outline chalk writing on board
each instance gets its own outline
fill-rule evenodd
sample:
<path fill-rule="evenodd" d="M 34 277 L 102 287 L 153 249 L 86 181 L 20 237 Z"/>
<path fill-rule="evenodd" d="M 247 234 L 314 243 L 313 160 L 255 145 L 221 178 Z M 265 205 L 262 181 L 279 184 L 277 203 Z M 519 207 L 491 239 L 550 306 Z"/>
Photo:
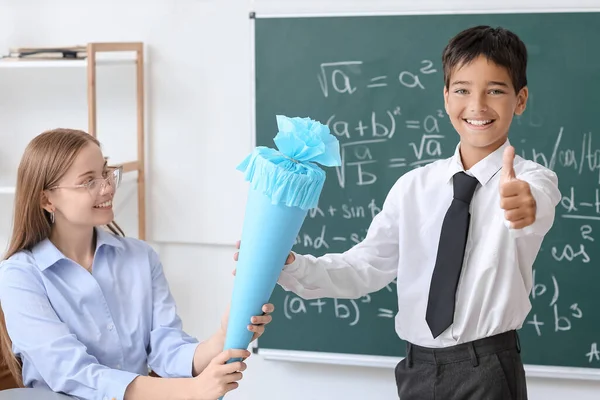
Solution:
<path fill-rule="evenodd" d="M 386 87 L 388 84 L 384 81 L 387 80 L 387 76 L 379 76 L 377 77 L 371 78 L 370 81 L 371 83 L 367 85 L 367 88 L 384 87 Z"/>
<path fill-rule="evenodd" d="M 389 318 L 394 318 L 395 314 L 393 310 L 391 310 L 383 308 L 379 308 L 378 311 L 378 317 Z"/>
<path fill-rule="evenodd" d="M 322 299 L 307 301 L 293 295 L 287 294 L 284 300 L 284 317 L 291 320 L 295 316 L 308 313 L 310 309 L 318 314 L 327 313 L 334 318 L 344 320 L 350 326 L 354 326 L 358 324 L 360 320 L 360 309 L 356 300 L 348 300 L 332 299 L 327 301 Z"/>
<path fill-rule="evenodd" d="M 590 352 L 585 355 L 588 357 L 589 363 L 591 363 L 594 361 L 600 361 L 600 353 L 598 350 L 597 343 L 592 343 L 591 347 Z"/>
<path fill-rule="evenodd" d="M 317 77 L 324 96 L 328 98 L 329 92 L 329 85 L 331 84 L 334 90 L 339 93 L 347 93 L 351 95 L 356 91 L 356 87 L 353 87 L 350 81 L 350 77 L 348 74 L 348 70 L 358 74 L 361 69 L 357 67 L 362 64 L 362 61 L 339 61 L 341 62 L 322 63 L 320 66 L 320 73 Z"/>
<path fill-rule="evenodd" d="M 301 318 L 311 313 L 342 320 L 348 323 L 349 326 L 355 326 L 359 324 L 361 316 L 365 311 L 361 309 L 361 305 L 368 306 L 373 302 L 370 293 L 358 299 L 327 299 L 305 300 L 293 294 L 286 294 L 284 300 L 283 309 L 285 318 L 290 320 L 296 318 Z M 377 307 L 375 314 L 376 318 L 393 319 L 397 311 L 388 307 Z M 384 287 L 390 298 L 396 299 L 394 287 L 396 284 L 396 278 L 392 282 Z M 394 300 L 393 304 L 397 304 Z"/>
<path fill-rule="evenodd" d="M 328 216 L 333 217 L 338 215 L 345 219 L 364 219 L 368 221 L 372 220 L 381 210 L 374 199 L 371 199 L 368 204 L 360 205 L 361 204 L 355 205 L 352 199 L 347 199 L 347 202 L 343 203 L 339 207 L 335 207 L 332 205 L 322 208 L 319 206 L 309 210 L 308 214 L 308 218 L 314 219 L 317 218 L 325 218 Z"/>
<path fill-rule="evenodd" d="M 382 119 L 374 110 L 371 114 L 371 119 L 366 123 L 361 119 L 352 124 L 345 120 L 338 119 L 334 113 L 327 120 L 326 124 L 334 134 L 342 139 L 341 150 L 341 165 L 336 170 L 339 186 L 344 189 L 348 183 L 348 171 L 352 173 L 352 184 L 359 186 L 371 185 L 377 183 L 378 177 L 373 171 L 373 165 L 385 161 L 374 159 L 372 149 L 382 145 L 392 139 L 398 130 L 395 116 L 401 115 L 400 108 L 398 107 L 392 111 L 388 110 L 384 113 L 388 117 Z M 407 132 L 416 131 L 421 135 L 407 144 L 414 160 L 410 161 L 405 157 L 393 157 L 388 160 L 388 168 L 395 168 L 407 167 L 416 168 L 441 159 L 442 155 L 442 147 L 441 140 L 446 137 L 441 134 L 438 119 L 444 117 L 442 110 L 438 110 L 433 114 L 427 115 L 421 120 L 405 120 L 404 125 Z M 405 150 L 399 148 L 399 153 Z"/>
<path fill-rule="evenodd" d="M 560 205 L 568 212 L 561 217 L 571 219 L 590 220 L 600 220 L 600 190 L 596 188 L 592 199 L 590 199 L 591 195 L 587 193 L 588 197 L 584 199 L 593 201 L 579 201 L 586 195 L 576 194 L 575 189 L 572 185 L 567 192 L 562 197 Z"/>
<path fill-rule="evenodd" d="M 560 286 L 558 280 L 554 274 L 551 275 L 552 287 L 552 296 L 549 302 L 548 306 L 552 308 L 554 323 L 554 332 L 567 331 L 572 330 L 572 321 L 583 317 L 583 312 L 577 303 L 571 304 L 566 311 L 562 306 L 560 310 L 558 302 L 560 295 Z M 536 268 L 533 271 L 533 286 L 531 295 L 532 299 L 540 298 L 546 294 L 548 289 L 547 285 L 536 282 Z M 539 319 L 536 312 L 526 321 L 526 325 L 533 326 L 538 336 L 542 336 L 543 331 L 542 327 L 546 324 Z"/>
<path fill-rule="evenodd" d="M 370 119 L 366 125 L 361 118 L 353 127 L 348 121 L 336 119 L 335 113 L 327 119 L 326 124 L 330 129 L 332 133 L 341 138 L 349 139 L 364 138 L 364 137 L 376 139 L 392 139 L 396 130 L 396 121 L 394 111 L 387 110 L 383 113 L 386 117 L 383 117 L 375 111 L 371 112 Z"/>
<path fill-rule="evenodd" d="M 552 257 L 557 261 L 561 261 L 565 260 L 571 262 L 579 259 L 583 263 L 588 263 L 591 261 L 590 257 L 586 251 L 585 244 L 581 243 L 578 248 L 576 244 L 575 249 L 569 244 L 564 245 L 561 250 L 556 246 L 552 246 L 551 251 Z M 581 225 L 580 230 L 581 236 L 583 240 L 593 241 L 594 239 L 591 235 L 592 231 L 592 227 L 589 225 Z"/>
<path fill-rule="evenodd" d="M 441 144 L 439 140 L 445 137 L 442 135 L 429 135 L 425 134 L 420 138 L 420 142 L 412 142 L 408 144 L 412 147 L 412 149 L 417 160 L 410 165 L 419 165 L 431 162 L 437 159 L 442 156 Z M 438 157 L 431 159 L 423 159 L 424 155 L 431 157 Z"/>
<path fill-rule="evenodd" d="M 594 147 L 593 136 L 592 132 L 585 132 L 581 133 L 581 145 L 580 149 L 569 148 L 565 149 L 560 148 L 562 138 L 564 131 L 564 127 L 560 127 L 550 157 L 545 153 L 532 148 L 530 153 L 527 153 L 523 149 L 523 157 L 528 158 L 550 169 L 554 170 L 557 164 L 562 167 L 567 168 L 571 168 L 577 171 L 578 175 L 583 175 L 584 172 L 598 173 L 597 182 L 600 183 L 600 148 Z M 565 133 L 570 136 L 576 135 L 575 131 Z M 531 158 L 527 156 L 531 153 Z"/>
<path fill-rule="evenodd" d="M 362 69 L 363 61 L 353 61 L 341 61 L 321 63 L 319 67 L 319 72 L 317 78 L 320 88 L 324 97 L 329 97 L 331 88 L 336 93 L 349 95 L 353 94 L 359 89 L 353 81 L 363 73 Z M 425 90 L 425 87 L 420 76 L 433 74 L 438 72 L 431 60 L 422 60 L 418 66 L 411 66 L 412 68 L 400 71 L 397 77 L 397 82 L 406 88 L 411 89 L 415 88 Z M 377 75 L 367 79 L 369 83 L 364 86 L 369 89 L 383 88 L 388 86 L 388 75 Z"/>
<path fill-rule="evenodd" d="M 567 244 L 560 250 L 555 246 L 552 247 L 551 252 L 553 258 L 557 261 L 561 261 L 565 260 L 570 262 L 579 258 L 583 263 L 590 263 L 590 258 L 586 252 L 584 244 L 579 244 L 579 248 L 576 252 L 571 245 Z"/>

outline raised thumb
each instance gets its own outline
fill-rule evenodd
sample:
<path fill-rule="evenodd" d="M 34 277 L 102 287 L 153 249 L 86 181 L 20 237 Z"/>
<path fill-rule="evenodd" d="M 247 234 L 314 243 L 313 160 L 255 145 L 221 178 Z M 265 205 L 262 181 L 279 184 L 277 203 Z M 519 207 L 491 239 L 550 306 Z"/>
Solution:
<path fill-rule="evenodd" d="M 515 179 L 516 177 L 514 170 L 515 148 L 509 145 L 505 150 L 503 154 L 503 164 L 501 174 L 501 179 L 502 183 Z"/>

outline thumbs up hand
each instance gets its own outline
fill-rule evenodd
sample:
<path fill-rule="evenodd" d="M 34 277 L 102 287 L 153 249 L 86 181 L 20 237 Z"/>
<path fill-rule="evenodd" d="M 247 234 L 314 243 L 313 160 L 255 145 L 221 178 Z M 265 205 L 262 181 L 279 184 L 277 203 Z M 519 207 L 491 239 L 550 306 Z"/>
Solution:
<path fill-rule="evenodd" d="M 514 165 L 515 151 L 514 147 L 510 146 L 505 149 L 503 157 L 503 165 L 501 170 L 499 190 L 500 192 L 500 206 L 504 211 L 505 219 L 510 222 L 510 227 L 514 229 L 521 229 L 535 223 L 536 207 L 536 202 L 531 192 L 529 184 L 527 182 L 517 179 L 514 169 Z"/>

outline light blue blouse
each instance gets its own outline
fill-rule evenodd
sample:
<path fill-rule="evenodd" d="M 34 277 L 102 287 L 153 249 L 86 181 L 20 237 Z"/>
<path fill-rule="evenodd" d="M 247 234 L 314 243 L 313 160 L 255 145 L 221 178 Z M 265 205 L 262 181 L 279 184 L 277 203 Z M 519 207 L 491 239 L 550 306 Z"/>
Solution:
<path fill-rule="evenodd" d="M 26 386 L 47 388 L 84 399 L 95 400 L 122 400 L 127 386 L 139 375 L 147 375 L 149 367 L 162 377 L 190 377 L 197 340 L 184 332 L 157 254 L 148 244 L 135 239 L 118 237 L 97 228 L 97 241 L 92 274 L 66 257 L 48 240 L 42 241 L 30 251 L 21 251 L 0 264 L 0 300 L 14 352 L 23 361 L 23 381 Z"/>

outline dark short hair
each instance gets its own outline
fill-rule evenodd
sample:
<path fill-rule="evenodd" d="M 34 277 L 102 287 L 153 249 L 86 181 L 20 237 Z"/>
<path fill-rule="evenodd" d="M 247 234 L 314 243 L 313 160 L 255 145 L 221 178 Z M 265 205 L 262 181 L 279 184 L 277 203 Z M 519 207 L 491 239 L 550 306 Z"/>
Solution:
<path fill-rule="evenodd" d="M 526 69 L 527 65 L 527 50 L 525 45 L 515 33 L 501 27 L 495 28 L 481 25 L 464 30 L 451 39 L 443 51 L 442 61 L 445 85 L 448 89 L 450 82 L 450 76 L 455 67 L 469 63 L 482 54 L 489 60 L 502 67 L 506 68 L 511 78 L 514 89 L 517 93 L 527 85 Z"/>

